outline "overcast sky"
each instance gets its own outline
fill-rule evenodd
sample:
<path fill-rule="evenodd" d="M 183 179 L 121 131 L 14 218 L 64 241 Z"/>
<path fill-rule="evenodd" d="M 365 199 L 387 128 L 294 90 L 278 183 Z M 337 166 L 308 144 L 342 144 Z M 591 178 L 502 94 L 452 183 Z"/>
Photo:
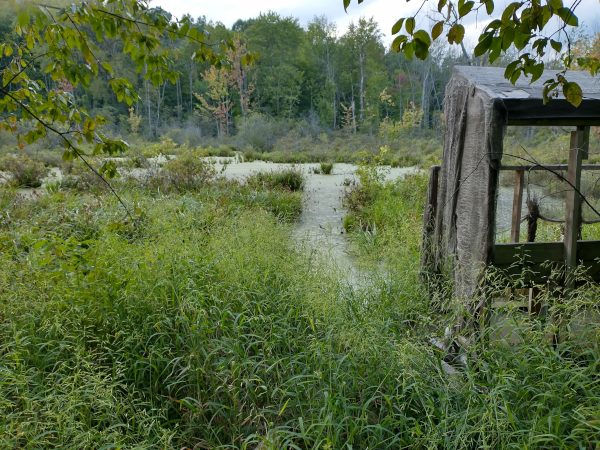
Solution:
<path fill-rule="evenodd" d="M 410 16 L 417 10 L 421 3 L 417 0 L 408 1 L 402 0 L 366 0 L 360 5 L 354 0 L 348 10 L 348 15 L 344 12 L 342 0 L 203 0 L 154 0 L 150 3 L 154 6 L 160 6 L 179 17 L 187 12 L 194 17 L 205 15 L 207 19 L 224 23 L 227 27 L 231 27 L 236 20 L 255 17 L 261 12 L 272 10 L 284 15 L 291 15 L 298 18 L 303 26 L 316 15 L 324 15 L 338 24 L 338 30 L 343 34 L 351 20 L 356 20 L 361 16 L 374 17 L 379 24 L 382 31 L 387 37 L 383 40 L 387 43 L 391 42 L 391 28 L 398 18 Z M 576 15 L 590 28 L 600 31 L 600 5 L 599 0 L 582 0 L 576 11 Z M 485 13 L 482 21 L 476 22 L 475 17 L 464 23 L 467 31 L 465 40 L 473 45 L 477 42 L 478 30 L 490 20 Z M 513 0 L 503 2 L 496 0 L 496 11 L 501 11 L 504 3 L 508 4 Z M 425 8 L 437 7 L 437 0 L 430 0 Z M 423 28 L 428 23 L 422 10 L 420 15 L 424 21 Z M 566 6 L 574 0 L 563 0 Z"/>

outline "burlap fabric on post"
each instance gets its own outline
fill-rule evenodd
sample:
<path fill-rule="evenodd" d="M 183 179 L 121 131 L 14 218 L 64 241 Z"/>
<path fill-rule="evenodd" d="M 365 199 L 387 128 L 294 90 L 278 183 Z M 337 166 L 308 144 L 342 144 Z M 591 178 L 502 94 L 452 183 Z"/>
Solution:
<path fill-rule="evenodd" d="M 456 69 L 446 88 L 445 99 L 445 114 L 446 126 L 437 202 L 438 206 L 433 229 L 429 236 L 424 236 L 423 268 L 431 273 L 450 273 L 453 283 L 454 297 L 460 301 L 469 313 L 477 313 L 483 299 L 479 287 L 481 271 L 490 258 L 493 244 L 498 176 L 503 149 L 503 139 L 507 122 L 507 111 L 501 99 L 491 97 Z M 431 218 L 425 217 L 425 222 Z"/>

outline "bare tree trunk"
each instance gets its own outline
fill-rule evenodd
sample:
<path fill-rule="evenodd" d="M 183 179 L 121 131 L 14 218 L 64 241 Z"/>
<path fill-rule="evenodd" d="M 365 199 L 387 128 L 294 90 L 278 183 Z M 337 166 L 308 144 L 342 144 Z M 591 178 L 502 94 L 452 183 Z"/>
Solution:
<path fill-rule="evenodd" d="M 401 75 L 401 72 L 398 77 L 398 98 L 399 118 L 400 122 L 402 119 L 402 100 L 401 83 L 400 79 Z"/>
<path fill-rule="evenodd" d="M 354 133 L 355 135 L 357 130 L 356 123 L 355 105 L 354 94 L 354 85 L 351 78 L 351 91 L 352 109 L 353 127 Z"/>
<path fill-rule="evenodd" d="M 148 109 L 148 130 L 149 138 L 152 134 L 152 129 L 151 110 L 150 93 L 149 84 L 149 80 L 146 80 L 146 101 Z M 146 74 L 147 72 L 147 66 L 145 66 L 146 70 Z"/>
<path fill-rule="evenodd" d="M 428 113 L 425 108 L 426 106 L 425 101 L 426 103 L 426 96 L 429 73 L 428 66 L 426 66 L 425 74 L 423 82 L 422 93 L 421 104 L 422 116 L 419 125 L 419 134 L 424 127 L 424 124 L 427 123 Z"/>
<path fill-rule="evenodd" d="M 359 56 L 360 68 L 360 104 L 361 108 L 359 116 L 359 120 L 362 125 L 363 120 L 364 102 L 364 86 L 365 82 L 364 67 L 364 62 L 365 56 L 363 51 Z"/>
<path fill-rule="evenodd" d="M 159 136 L 160 114 L 160 110 L 162 102 L 164 99 L 166 87 L 166 81 L 164 81 L 163 86 L 163 91 L 161 96 L 161 93 L 160 84 L 157 88 L 157 113 L 156 117 L 155 132 L 157 138 Z"/>
<path fill-rule="evenodd" d="M 190 106 L 189 104 L 190 114 L 194 113 L 193 112 L 193 82 L 194 66 L 193 62 L 190 62 L 189 75 L 189 79 L 190 99 Z"/>

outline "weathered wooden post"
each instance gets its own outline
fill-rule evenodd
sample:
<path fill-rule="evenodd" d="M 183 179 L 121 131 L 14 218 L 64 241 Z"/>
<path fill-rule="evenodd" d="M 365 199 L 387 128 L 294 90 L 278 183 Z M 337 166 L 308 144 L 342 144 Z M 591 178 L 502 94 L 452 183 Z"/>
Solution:
<path fill-rule="evenodd" d="M 566 205 L 564 235 L 564 253 L 566 268 L 566 287 L 572 288 L 574 284 L 573 276 L 570 276 L 572 271 L 577 265 L 577 241 L 579 230 L 579 220 L 581 204 L 580 187 L 581 189 L 581 176 L 582 160 L 587 158 L 587 153 L 586 142 L 589 146 L 589 127 L 578 126 L 576 131 L 572 131 L 571 134 L 567 180 L 571 185 L 568 189 L 566 200 Z"/>
<path fill-rule="evenodd" d="M 519 243 L 521 217 L 522 205 L 524 182 L 524 170 L 516 170 L 515 173 L 514 194 L 513 201 L 513 207 L 511 229 L 511 243 Z"/>

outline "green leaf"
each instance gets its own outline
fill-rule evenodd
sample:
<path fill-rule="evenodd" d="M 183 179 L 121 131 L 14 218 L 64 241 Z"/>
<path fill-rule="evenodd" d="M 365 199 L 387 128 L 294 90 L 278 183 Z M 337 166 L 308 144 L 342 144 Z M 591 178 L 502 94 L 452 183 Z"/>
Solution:
<path fill-rule="evenodd" d="M 533 66 L 531 68 L 528 72 L 532 74 L 532 78 L 531 83 L 532 83 L 539 79 L 543 73 L 544 69 L 544 64 L 545 63 L 541 62 L 540 63 Z"/>
<path fill-rule="evenodd" d="M 344 8 L 345 11 L 347 11 L 347 8 L 350 4 L 351 0 L 343 0 Z"/>
<path fill-rule="evenodd" d="M 501 19 L 504 24 L 508 23 L 512 17 L 515 10 L 521 7 L 522 3 L 518 2 L 514 2 L 504 9 L 502 16 L 502 19 Z"/>
<path fill-rule="evenodd" d="M 579 106 L 582 100 L 582 92 L 581 88 L 577 83 L 573 82 L 568 82 L 563 85 L 563 94 L 568 102 L 575 106 Z"/>
<path fill-rule="evenodd" d="M 392 28 L 392 35 L 394 35 L 398 33 L 401 29 L 405 19 L 403 17 L 396 22 Z"/>
<path fill-rule="evenodd" d="M 578 26 L 578 19 L 570 8 L 562 7 L 557 10 L 557 13 L 560 18 L 568 25 L 573 26 Z"/>
<path fill-rule="evenodd" d="M 435 40 L 440 36 L 443 31 L 444 21 L 440 21 L 433 26 L 432 31 L 432 36 L 433 40 Z"/>
<path fill-rule="evenodd" d="M 415 49 L 415 52 L 414 52 L 418 59 L 423 60 L 425 60 L 429 54 L 429 45 L 417 38 L 416 37 L 414 41 L 413 41 Z"/>
<path fill-rule="evenodd" d="M 22 27 L 26 26 L 29 22 L 29 17 L 30 17 L 29 13 L 26 8 L 20 8 L 17 14 L 17 18 L 20 25 Z"/>
<path fill-rule="evenodd" d="M 405 35 L 400 35 L 395 38 L 392 44 L 392 48 L 397 52 L 400 52 L 400 49 L 403 42 L 407 40 L 407 36 Z"/>
<path fill-rule="evenodd" d="M 474 56 L 477 57 L 482 55 L 486 53 L 486 52 L 490 47 L 492 43 L 493 39 L 493 32 L 488 33 L 484 34 L 479 38 L 481 39 L 478 45 L 475 47 L 474 52 Z"/>
<path fill-rule="evenodd" d="M 488 15 L 491 15 L 493 13 L 494 9 L 494 5 L 493 0 L 487 0 L 485 1 L 486 11 Z"/>
<path fill-rule="evenodd" d="M 438 5 L 438 12 L 440 12 L 441 14 L 442 9 L 443 9 L 447 2 L 447 0 L 439 0 Z"/>
<path fill-rule="evenodd" d="M 465 30 L 463 26 L 459 24 L 454 24 L 451 28 L 448 33 L 448 40 L 450 44 L 459 44 L 463 40 L 465 32 Z"/>
<path fill-rule="evenodd" d="M 516 28 L 515 31 L 514 43 L 516 48 L 519 50 L 521 50 L 526 46 L 528 42 L 531 37 L 531 35 L 527 33 L 522 33 L 520 29 Z"/>
<path fill-rule="evenodd" d="M 513 75 L 516 69 L 520 63 L 520 60 L 516 60 L 508 64 L 508 66 L 506 68 L 504 75 L 504 77 L 508 79 L 509 78 Z"/>
<path fill-rule="evenodd" d="M 507 51 L 510 47 L 514 41 L 515 35 L 515 31 L 514 27 L 510 26 L 506 28 L 505 28 L 503 32 L 502 39 L 502 49 L 503 51 Z"/>
<path fill-rule="evenodd" d="M 502 38 L 500 37 L 494 37 L 492 41 L 492 43 L 490 47 L 490 52 L 489 56 L 490 60 L 492 63 L 499 57 L 501 49 L 502 42 Z"/>
<path fill-rule="evenodd" d="M 467 2 L 459 8 L 459 17 L 461 17 L 461 18 L 468 14 L 472 9 L 474 5 L 474 1 L 469 1 Z"/>
<path fill-rule="evenodd" d="M 13 48 L 9 45 L 6 45 L 5 49 L 4 47 L 4 54 L 6 57 L 11 56 L 13 52 Z"/>
<path fill-rule="evenodd" d="M 413 32 L 415 27 L 415 19 L 413 18 L 407 18 L 406 21 L 405 27 L 407 32 L 412 35 Z"/>
<path fill-rule="evenodd" d="M 553 9 L 557 10 L 563 7 L 563 3 L 562 0 L 549 0 L 548 3 Z"/>
<path fill-rule="evenodd" d="M 428 47 L 431 45 L 431 39 L 428 33 L 424 30 L 418 30 L 418 31 L 414 33 L 414 37 L 422 42 Z"/>
<path fill-rule="evenodd" d="M 414 44 L 414 42 L 410 42 L 405 45 L 403 51 L 405 55 L 409 60 L 413 58 L 412 57 L 415 51 Z"/>
<path fill-rule="evenodd" d="M 563 43 L 559 42 L 553 40 L 550 40 L 551 46 L 556 52 L 560 52 L 562 48 L 562 44 Z"/>

